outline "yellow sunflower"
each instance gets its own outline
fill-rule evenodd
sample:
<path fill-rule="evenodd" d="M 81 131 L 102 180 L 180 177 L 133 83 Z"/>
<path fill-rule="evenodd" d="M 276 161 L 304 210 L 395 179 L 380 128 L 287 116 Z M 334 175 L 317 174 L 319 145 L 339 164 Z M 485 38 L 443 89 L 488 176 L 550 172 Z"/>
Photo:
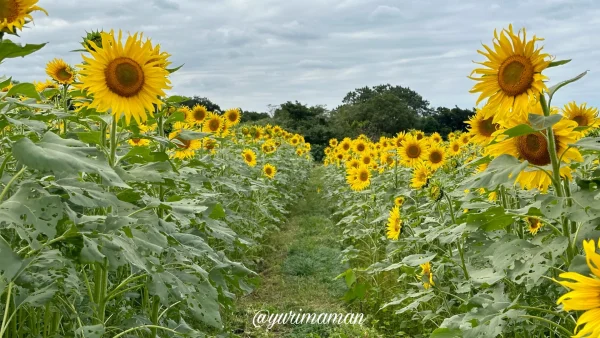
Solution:
<path fill-rule="evenodd" d="M 395 146 L 399 148 L 402 146 L 402 142 L 406 136 L 405 132 L 399 132 L 396 136 L 392 141 Z"/>
<path fill-rule="evenodd" d="M 472 141 L 477 144 L 484 146 L 490 143 L 493 139 L 492 134 L 500 128 L 499 124 L 493 122 L 493 116 L 487 116 L 489 109 L 485 107 L 480 109 L 476 109 L 476 114 L 470 118 L 470 120 L 465 122 L 470 126 L 469 132 L 472 136 Z"/>
<path fill-rule="evenodd" d="M 366 165 L 360 165 L 357 167 L 348 169 L 347 176 L 347 181 L 350 185 L 352 190 L 357 191 L 361 191 L 370 185 L 371 173 L 369 169 Z"/>
<path fill-rule="evenodd" d="M 231 108 L 233 109 L 228 109 L 223 113 L 223 117 L 227 126 L 230 127 L 236 125 L 240 122 L 241 118 L 241 112 L 239 108 Z"/>
<path fill-rule="evenodd" d="M 146 111 L 153 117 L 154 104 L 160 109 L 162 105 L 161 97 L 166 95 L 164 90 L 170 89 L 167 70 L 159 65 L 166 62 L 165 57 L 169 54 L 154 55 L 154 50 L 149 40 L 142 42 L 142 37 L 137 33 L 128 37 L 125 44 L 122 43 L 122 34 L 120 30 L 116 40 L 113 31 L 109 33 L 101 32 L 102 42 L 102 48 L 92 41 L 88 41 L 93 48 L 86 47 L 91 57 L 82 55 L 85 62 L 79 66 L 81 70 L 79 75 L 82 89 L 86 89 L 94 97 L 90 107 L 106 113 L 110 108 L 117 121 L 123 113 L 128 125 L 132 116 L 138 123 L 147 121 Z"/>
<path fill-rule="evenodd" d="M 170 156 L 171 158 L 175 158 L 183 160 L 194 157 L 196 151 L 202 147 L 201 141 L 197 139 L 189 140 L 184 139 L 180 137 L 180 133 L 185 129 L 189 129 L 191 127 L 184 123 L 180 122 L 176 122 L 173 126 L 173 131 L 169 135 L 169 139 L 173 141 L 177 146 L 174 152 Z"/>
<path fill-rule="evenodd" d="M 206 107 L 202 105 L 196 104 L 192 109 L 188 108 L 183 111 L 186 113 L 186 119 L 188 123 L 198 126 L 202 124 L 207 117 L 209 113 Z"/>
<path fill-rule="evenodd" d="M 435 285 L 433 279 L 433 275 L 431 266 L 430 262 L 426 262 L 426 263 L 420 265 L 422 272 L 421 271 L 423 285 L 425 289 L 429 289 L 430 287 Z"/>
<path fill-rule="evenodd" d="M 453 141 L 456 137 L 456 133 L 452 132 L 451 131 L 448 135 L 448 140 Z"/>
<path fill-rule="evenodd" d="M 528 124 L 528 117 L 520 116 L 522 117 L 510 119 L 507 124 L 493 134 L 497 137 L 498 142 L 487 147 L 485 152 L 495 157 L 505 154 L 511 155 L 522 161 L 526 160 L 531 164 L 540 167 L 546 166 L 551 164 L 550 156 L 548 150 L 548 143 L 546 139 L 545 130 L 525 135 L 510 138 L 502 133 L 506 130 L 521 124 Z M 557 155 L 566 163 L 573 161 L 581 162 L 583 159 L 577 148 L 569 148 L 569 144 L 575 143 L 583 134 L 572 130 L 577 127 L 577 123 L 562 117 L 560 121 L 552 126 L 554 132 Z M 544 171 L 534 167 L 528 167 L 517 176 L 516 183 L 520 184 L 522 188 L 527 190 L 536 188 L 542 192 L 546 192 L 551 183 L 551 179 Z M 563 166 L 560 170 L 560 175 L 570 178 L 571 169 L 567 166 Z M 541 114 L 541 108 L 531 112 Z"/>
<path fill-rule="evenodd" d="M 330 139 L 329 141 L 329 145 L 332 147 L 336 147 L 338 144 L 338 140 L 334 138 L 335 139 Z"/>
<path fill-rule="evenodd" d="M 428 181 L 432 174 L 430 170 L 426 165 L 420 164 L 413 169 L 413 176 L 411 180 L 411 187 L 415 189 L 419 189 L 426 185 Z"/>
<path fill-rule="evenodd" d="M 440 134 L 438 132 L 434 132 L 429 138 L 432 143 L 440 143 L 442 142 L 442 138 Z"/>
<path fill-rule="evenodd" d="M 346 162 L 346 166 L 348 169 L 353 168 L 358 168 L 361 164 L 361 162 L 357 159 L 351 159 L 351 160 Z"/>
<path fill-rule="evenodd" d="M 128 140 L 128 143 L 132 146 L 136 147 L 137 146 L 146 146 L 150 144 L 150 140 L 146 139 L 138 138 L 133 138 Z"/>
<path fill-rule="evenodd" d="M 413 167 L 426 159 L 427 152 L 425 148 L 425 144 L 422 140 L 417 140 L 415 136 L 408 134 L 403 140 L 399 149 L 399 153 L 401 160 L 403 164 L 409 167 Z"/>
<path fill-rule="evenodd" d="M 590 277 L 582 275 L 576 272 L 565 272 L 558 276 L 566 281 L 554 281 L 571 290 L 558 299 L 557 304 L 562 304 L 565 311 L 586 311 L 579 317 L 573 338 L 594 337 L 600 337 L 600 296 L 600 262 L 600 255 L 596 253 L 596 245 L 594 240 L 583 241 L 583 246 L 586 256 L 586 261 L 589 268 L 592 273 Z M 585 327 L 580 329 L 581 325 Z"/>
<path fill-rule="evenodd" d="M 402 226 L 402 218 L 401 220 L 400 210 L 399 206 L 394 206 L 390 212 L 387 225 L 387 239 L 398 240 L 401 232 Z"/>
<path fill-rule="evenodd" d="M 348 152 L 352 146 L 352 143 L 350 138 L 344 138 L 340 144 L 339 147 L 340 148 L 345 152 Z"/>
<path fill-rule="evenodd" d="M 353 150 L 357 153 L 361 153 L 365 152 L 368 148 L 367 142 L 364 139 L 360 138 L 358 139 L 356 139 L 353 143 Z"/>
<path fill-rule="evenodd" d="M 263 168 L 263 172 L 265 176 L 271 179 L 273 179 L 277 171 L 276 167 L 268 163 L 266 164 L 265 164 Z"/>
<path fill-rule="evenodd" d="M 436 143 L 429 148 L 427 152 L 426 158 L 426 162 L 433 171 L 434 171 L 443 166 L 446 162 L 446 151 L 442 145 Z"/>
<path fill-rule="evenodd" d="M 471 139 L 471 135 L 467 133 L 463 134 L 459 137 L 459 141 L 463 144 L 461 145 L 467 145 L 469 144 Z"/>
<path fill-rule="evenodd" d="M 55 58 L 49 62 L 46 66 L 46 72 L 52 79 L 61 84 L 67 85 L 73 83 L 75 79 L 75 73 L 74 69 L 63 60 L 58 58 Z"/>
<path fill-rule="evenodd" d="M 372 154 L 367 153 L 363 153 L 361 157 L 361 163 L 368 166 L 372 165 L 373 159 L 371 155 Z"/>
<path fill-rule="evenodd" d="M 25 24 L 33 20 L 33 17 L 29 14 L 35 11 L 41 11 L 48 15 L 46 10 L 36 5 L 39 0 L 5 0 L 0 2 L 0 31 L 7 31 L 14 34 L 18 29 L 22 29 Z"/>
<path fill-rule="evenodd" d="M 44 81 L 46 82 L 38 82 L 34 81 L 33 83 L 36 89 L 36 91 L 41 92 L 42 92 L 47 89 L 58 89 L 58 85 L 49 80 Z"/>
<path fill-rule="evenodd" d="M 394 199 L 394 204 L 397 206 L 402 206 L 404 204 L 405 200 L 406 199 L 402 196 L 399 196 Z"/>
<path fill-rule="evenodd" d="M 220 115 L 210 112 L 206 118 L 203 123 L 202 131 L 208 133 L 212 133 L 218 135 L 221 133 L 224 127 L 225 123 L 223 119 Z"/>
<path fill-rule="evenodd" d="M 587 107 L 587 104 L 585 103 L 578 105 L 574 102 L 570 102 L 564 106 L 563 111 L 563 115 L 568 119 L 576 122 L 579 127 L 588 127 L 582 133 L 587 134 L 600 125 L 600 120 L 598 117 L 598 108 L 592 107 Z"/>
<path fill-rule="evenodd" d="M 451 156 L 457 156 L 461 154 L 462 143 L 457 140 L 455 140 L 451 142 L 449 146 L 448 151 Z"/>
<path fill-rule="evenodd" d="M 243 153 L 242 151 L 242 156 L 245 163 L 250 166 L 252 167 L 256 166 L 257 162 L 256 159 L 257 159 L 256 155 L 254 151 L 250 149 L 244 149 Z"/>
<path fill-rule="evenodd" d="M 541 228 L 543 224 L 542 223 L 539 218 L 533 217 L 526 217 L 526 220 L 528 227 L 529 232 L 533 235 L 536 235 L 537 233 Z"/>
<path fill-rule="evenodd" d="M 540 93 L 548 89 L 543 81 L 548 78 L 540 73 L 547 68 L 551 61 L 548 54 L 542 54 L 542 48 L 535 49 L 535 42 L 542 40 L 534 35 L 532 40 L 527 41 L 525 28 L 515 34 L 510 24 L 508 30 L 504 29 L 499 35 L 494 31 L 494 50 L 485 45 L 483 46 L 487 52 L 478 50 L 480 54 L 486 57 L 487 61 L 477 63 L 487 68 L 476 68 L 471 75 L 477 74 L 481 77 L 468 77 L 478 82 L 470 92 L 480 93 L 476 104 L 489 97 L 487 104 L 495 111 L 493 122 L 501 122 L 513 115 L 526 114 L 531 98 L 539 98 Z"/>
<path fill-rule="evenodd" d="M 417 140 L 421 140 L 424 139 L 425 135 L 425 133 L 421 131 L 415 131 L 414 135 Z"/>

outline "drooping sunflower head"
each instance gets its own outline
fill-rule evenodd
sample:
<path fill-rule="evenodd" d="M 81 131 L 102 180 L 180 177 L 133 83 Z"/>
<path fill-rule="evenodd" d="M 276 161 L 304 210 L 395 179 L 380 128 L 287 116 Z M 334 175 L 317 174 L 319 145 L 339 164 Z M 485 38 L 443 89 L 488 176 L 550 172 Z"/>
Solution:
<path fill-rule="evenodd" d="M 389 214 L 387 226 L 387 239 L 398 240 L 401 232 L 402 226 L 402 221 L 400 213 L 400 206 L 394 206 Z"/>
<path fill-rule="evenodd" d="M 114 30 L 109 33 L 101 32 L 102 42 L 102 48 L 92 41 L 88 42 L 93 48 L 87 48 L 90 56 L 82 55 L 85 62 L 80 65 L 80 88 L 85 89 L 94 97 L 90 106 L 101 112 L 111 110 L 116 119 L 120 118 L 121 114 L 125 115 L 126 123 L 129 124 L 132 116 L 138 123 L 147 121 L 147 111 L 152 117 L 155 105 L 160 109 L 163 103 L 160 98 L 166 95 L 164 90 L 170 89 L 167 70 L 159 65 L 166 62 L 166 53 L 158 56 L 153 54 L 154 48 L 149 40 L 143 41 L 141 35 L 137 33 L 129 36 L 123 45 L 122 40 L 122 31 L 115 39 Z"/>
<path fill-rule="evenodd" d="M 417 140 L 415 136 L 408 134 L 404 139 L 399 150 L 400 157 L 403 164 L 409 167 L 413 167 L 422 161 L 426 159 L 426 154 L 425 143 L 421 140 Z"/>
<path fill-rule="evenodd" d="M 252 167 L 256 166 L 257 163 L 256 158 L 257 158 L 255 153 L 253 150 L 249 149 L 244 149 L 242 153 L 242 155 L 244 162 L 248 165 Z"/>
<path fill-rule="evenodd" d="M 223 130 L 225 123 L 220 115 L 210 112 L 204 121 L 202 125 L 202 131 L 208 133 L 216 134 L 219 135 Z"/>
<path fill-rule="evenodd" d="M 542 53 L 542 48 L 536 48 L 535 43 L 541 39 L 534 36 L 532 40 L 527 41 L 525 28 L 515 34 L 511 24 L 508 29 L 501 30 L 500 36 L 494 31 L 494 50 L 484 45 L 485 51 L 478 50 L 478 53 L 486 57 L 487 61 L 478 63 L 486 68 L 475 69 L 472 73 L 480 75 L 480 77 L 468 77 L 478 82 L 470 92 L 480 94 L 476 104 L 489 97 L 487 104 L 495 110 L 493 122 L 501 122 L 513 115 L 525 114 L 531 98 L 537 98 L 543 91 L 547 90 L 544 80 L 548 78 L 540 73 L 548 67 L 551 61 L 548 54 Z"/>
<path fill-rule="evenodd" d="M 493 115 L 489 114 L 489 110 L 485 107 L 480 109 L 476 109 L 476 114 L 470 118 L 470 120 L 465 122 L 470 126 L 469 132 L 472 136 L 472 141 L 482 146 L 489 144 L 494 138 L 492 135 L 500 128 L 499 124 L 493 122 Z"/>
<path fill-rule="evenodd" d="M 0 32 L 16 33 L 16 31 L 22 29 L 25 24 L 33 20 L 31 13 L 35 11 L 41 11 L 48 15 L 46 10 L 36 5 L 39 0 L 2 0 L 0 3 Z"/>
<path fill-rule="evenodd" d="M 232 126 L 236 125 L 240 122 L 241 118 L 241 112 L 239 108 L 233 108 L 231 109 L 227 109 L 223 114 L 225 121 L 228 126 Z"/>
<path fill-rule="evenodd" d="M 208 115 L 208 111 L 206 107 L 202 105 L 198 104 L 196 104 L 193 108 L 189 109 L 191 108 L 185 107 L 187 108 L 185 111 L 186 115 L 186 119 L 190 124 L 197 125 L 201 125 L 207 117 Z"/>
<path fill-rule="evenodd" d="M 587 135 L 595 128 L 600 127 L 600 118 L 598 118 L 598 108 L 592 107 L 588 107 L 586 103 L 578 105 L 574 101 L 565 105 L 563 109 L 563 115 L 568 119 L 574 121 L 578 124 L 578 127 L 583 127 L 587 128 L 582 132 Z"/>
<path fill-rule="evenodd" d="M 272 179 L 274 178 L 277 171 L 276 167 L 268 163 L 263 166 L 263 171 L 264 175 L 270 179 Z"/>
<path fill-rule="evenodd" d="M 75 78 L 75 73 L 74 69 L 63 60 L 58 58 L 55 58 L 49 62 L 46 66 L 46 72 L 52 79 L 61 84 L 70 84 L 74 82 Z"/>
<path fill-rule="evenodd" d="M 539 218 L 535 217 L 526 217 L 526 220 L 528 227 L 529 232 L 533 235 L 536 235 L 542 226 L 542 223 Z"/>
<path fill-rule="evenodd" d="M 429 198 L 433 201 L 439 201 L 443 196 L 443 192 L 441 184 L 436 180 L 434 180 L 429 184 L 427 186 L 427 192 L 429 196 Z"/>

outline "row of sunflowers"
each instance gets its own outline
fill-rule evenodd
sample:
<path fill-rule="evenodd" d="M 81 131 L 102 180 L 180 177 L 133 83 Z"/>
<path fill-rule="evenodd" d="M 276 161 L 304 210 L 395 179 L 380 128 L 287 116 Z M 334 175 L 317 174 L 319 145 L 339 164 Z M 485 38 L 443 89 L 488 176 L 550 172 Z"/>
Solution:
<path fill-rule="evenodd" d="M 0 77 L 0 337 L 203 337 L 224 332 L 223 315 L 231 310 L 237 295 L 253 290 L 257 275 L 253 272 L 264 236 L 277 229 L 288 213 L 288 206 L 300 197 L 296 189 L 305 182 L 312 164 L 309 145 L 302 136 L 275 126 L 240 125 L 241 110 L 209 111 L 204 105 L 185 106 L 186 97 L 165 95 L 170 88 L 169 75 L 179 68 L 170 68 L 169 54 L 140 33 L 90 32 L 83 42 L 82 63 L 74 67 L 58 57 L 45 65 L 49 79 L 33 84 Z M 41 9 L 35 0 L 0 1 L 0 62 L 34 53 L 45 45 L 21 45 L 9 39 L 32 20 L 31 13 Z"/>
<path fill-rule="evenodd" d="M 552 99 L 559 89 L 584 77 L 587 72 L 551 87 L 547 86 L 546 69 L 567 64 L 570 60 L 556 61 L 536 45 L 540 39 L 535 36 L 528 41 L 525 29 L 516 31 L 510 26 L 494 34 L 493 46 L 478 52 L 486 58 L 469 78 L 478 81 L 471 92 L 480 94 L 476 104 L 485 101 L 467 123 L 469 131 L 430 135 L 414 130 L 373 141 L 362 135 L 355 139 L 332 139 L 325 150 L 328 187 L 323 190 L 333 205 L 333 213 L 340 229 L 345 250 L 343 260 L 352 266 L 343 274 L 350 291 L 345 295 L 372 314 L 372 323 L 388 334 L 400 337 L 600 337 L 600 257 L 596 240 L 600 235 L 600 168 L 599 163 L 600 145 L 598 108 L 571 102 L 561 108 L 552 106 Z"/>

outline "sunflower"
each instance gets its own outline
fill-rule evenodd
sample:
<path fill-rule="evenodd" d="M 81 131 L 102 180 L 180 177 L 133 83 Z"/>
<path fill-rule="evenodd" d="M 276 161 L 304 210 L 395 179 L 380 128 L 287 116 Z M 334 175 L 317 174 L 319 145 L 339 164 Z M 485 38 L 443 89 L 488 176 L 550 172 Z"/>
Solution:
<path fill-rule="evenodd" d="M 220 115 L 210 112 L 206 118 L 203 123 L 202 131 L 207 133 L 211 133 L 219 135 L 223 130 L 225 123 L 223 119 Z"/>
<path fill-rule="evenodd" d="M 191 127 L 184 123 L 180 122 L 176 122 L 173 126 L 173 131 L 169 135 L 169 139 L 174 141 L 177 146 L 174 153 L 170 157 L 180 159 L 182 160 L 194 157 L 196 151 L 202 147 L 201 141 L 197 139 L 189 140 L 180 137 L 180 133 L 185 129 L 189 129 Z"/>
<path fill-rule="evenodd" d="M 361 162 L 357 159 L 351 159 L 351 160 L 346 162 L 346 166 L 348 169 L 353 168 L 358 168 L 361 164 Z"/>
<path fill-rule="evenodd" d="M 442 142 L 442 138 L 440 134 L 438 132 L 434 132 L 429 138 L 429 140 L 433 143 L 440 143 Z"/>
<path fill-rule="evenodd" d="M 417 140 L 421 140 L 424 139 L 425 135 L 425 133 L 421 131 L 416 131 L 414 134 L 414 135 Z"/>
<path fill-rule="evenodd" d="M 591 107 L 587 107 L 586 102 L 578 106 L 575 102 L 570 102 L 564 106 L 563 111 L 563 115 L 568 119 L 576 122 L 579 127 L 587 127 L 582 133 L 587 134 L 600 125 L 600 118 L 598 118 L 598 108 Z"/>
<path fill-rule="evenodd" d="M 30 14 L 34 11 L 41 11 L 48 15 L 46 10 L 36 5 L 39 0 L 6 0 L 0 2 L 0 32 L 7 30 L 11 33 L 15 33 L 17 29 L 22 29 L 25 24 L 34 20 Z"/>
<path fill-rule="evenodd" d="M 394 206 L 390 212 L 387 225 L 387 239 L 398 240 L 401 232 L 402 226 L 402 220 L 400 214 L 400 206 Z"/>
<path fill-rule="evenodd" d="M 541 39 L 534 36 L 532 40 L 527 41 L 525 28 L 515 34 L 510 24 L 508 30 L 503 29 L 499 37 L 495 30 L 494 35 L 494 50 L 485 45 L 486 52 L 480 50 L 477 52 L 487 57 L 488 61 L 477 63 L 487 68 L 479 68 L 474 70 L 471 75 L 475 74 L 482 75 L 476 78 L 471 76 L 468 77 L 479 82 L 472 88 L 471 93 L 481 93 L 476 104 L 489 97 L 487 104 L 495 111 L 493 122 L 502 122 L 512 115 L 526 115 L 531 98 L 539 98 L 542 92 L 547 90 L 544 80 L 548 78 L 540 73 L 548 67 L 551 61 L 548 54 L 541 54 L 542 48 L 535 49 L 535 43 Z"/>
<path fill-rule="evenodd" d="M 257 158 L 255 153 L 253 150 L 249 149 L 244 149 L 244 152 L 243 150 L 242 155 L 244 162 L 248 165 L 252 167 L 256 166 L 257 163 L 256 158 Z"/>
<path fill-rule="evenodd" d="M 413 169 L 413 176 L 411 180 L 411 187 L 415 189 L 419 189 L 426 185 L 428 181 L 432 174 L 430 170 L 426 165 L 420 164 Z"/>
<path fill-rule="evenodd" d="M 371 173 L 369 169 L 366 165 L 360 165 L 357 167 L 348 169 L 347 176 L 347 181 L 350 185 L 352 190 L 357 191 L 361 191 L 370 185 Z"/>
<path fill-rule="evenodd" d="M 120 30 L 116 40 L 113 31 L 109 33 L 101 32 L 102 40 L 102 47 L 97 46 L 93 41 L 89 41 L 93 48 L 86 47 L 91 57 L 82 55 L 85 62 L 80 66 L 80 86 L 94 96 L 90 107 L 104 113 L 110 109 L 117 120 L 124 114 L 128 125 L 132 116 L 138 123 L 147 121 L 146 110 L 152 117 L 155 105 L 160 109 L 162 105 L 161 96 L 165 96 L 164 89 L 170 89 L 170 82 L 167 78 L 169 73 L 165 68 L 158 66 L 166 62 L 167 54 L 155 55 L 150 41 L 142 42 L 142 37 L 137 33 L 128 37 L 125 44 L 122 43 L 122 34 Z"/>
<path fill-rule="evenodd" d="M 136 147 L 137 146 L 146 146 L 150 144 L 150 140 L 146 139 L 138 138 L 132 138 L 128 140 L 128 143 L 132 146 Z"/>
<path fill-rule="evenodd" d="M 568 281 L 554 281 L 571 290 L 559 298 L 557 304 L 562 304 L 565 311 L 586 311 L 579 317 L 575 331 L 575 338 L 592 337 L 600 337 L 600 297 L 597 296 L 600 294 L 600 255 L 596 253 L 596 245 L 593 239 L 588 241 L 583 241 L 583 247 L 586 254 L 586 261 L 589 268 L 592 273 L 591 277 L 585 276 L 575 272 L 568 272 L 560 274 L 559 277 Z M 583 326 L 580 331 L 580 326 Z"/>
<path fill-rule="evenodd" d="M 467 145 L 469 144 L 471 139 L 471 135 L 467 133 L 463 134 L 461 134 L 460 138 L 459 136 L 459 141 L 460 141 L 462 145 Z"/>
<path fill-rule="evenodd" d="M 406 136 L 405 132 L 399 132 L 393 140 L 394 145 L 399 148 L 402 147 L 402 142 Z"/>
<path fill-rule="evenodd" d="M 203 148 L 207 150 L 215 150 L 215 149 L 217 146 L 218 145 L 216 140 L 206 137 L 203 140 Z"/>
<path fill-rule="evenodd" d="M 346 137 L 346 138 L 343 139 L 340 144 L 339 147 L 340 148 L 345 152 L 349 151 L 352 146 L 352 144 L 351 139 Z"/>
<path fill-rule="evenodd" d="M 292 137 L 289 141 L 289 143 L 293 146 L 297 146 L 300 142 L 300 141 L 299 137 L 296 136 Z"/>
<path fill-rule="evenodd" d="M 329 140 L 329 145 L 332 147 L 336 147 L 338 144 L 338 140 L 334 138 Z"/>
<path fill-rule="evenodd" d="M 241 113 L 239 108 L 231 108 L 233 109 L 228 109 L 223 113 L 223 117 L 224 117 L 226 125 L 230 127 L 236 125 L 240 122 L 241 118 Z"/>
<path fill-rule="evenodd" d="M 449 146 L 448 151 L 451 156 L 457 156 L 461 154 L 462 143 L 457 140 L 455 140 L 451 142 Z"/>
<path fill-rule="evenodd" d="M 493 122 L 493 116 L 489 116 L 489 109 L 485 107 L 480 109 L 476 109 L 476 114 L 471 117 L 469 121 L 465 121 L 470 127 L 469 132 L 472 136 L 472 141 L 480 145 L 484 146 L 490 143 L 493 139 L 492 134 L 500 128 L 499 124 Z"/>
<path fill-rule="evenodd" d="M 526 221 L 528 226 L 529 231 L 532 235 L 536 235 L 542 226 L 543 225 L 539 218 L 533 217 L 526 217 Z"/>
<path fill-rule="evenodd" d="M 403 205 L 405 201 L 405 198 L 403 196 L 399 196 L 394 199 L 394 204 L 399 207 Z"/>
<path fill-rule="evenodd" d="M 456 138 L 456 134 L 453 132 L 451 132 L 447 135 L 448 139 L 448 140 L 452 141 Z"/>
<path fill-rule="evenodd" d="M 401 160 L 403 164 L 409 167 L 413 167 L 422 161 L 426 159 L 426 155 L 427 155 L 424 142 L 420 140 L 417 140 L 414 136 L 409 134 L 404 139 L 399 150 Z"/>
<path fill-rule="evenodd" d="M 433 275 L 430 262 L 427 262 L 423 264 L 420 264 L 422 271 L 421 273 L 423 285 L 425 289 L 429 289 L 430 287 L 435 285 L 433 279 Z"/>
<path fill-rule="evenodd" d="M 361 163 L 368 166 L 372 165 L 373 159 L 371 155 L 372 154 L 366 153 L 361 155 Z"/>
<path fill-rule="evenodd" d="M 261 150 L 266 154 L 270 154 L 274 152 L 275 152 L 276 148 L 274 142 L 271 141 L 273 140 L 269 140 L 261 145 Z"/>
<path fill-rule="evenodd" d="M 518 125 L 528 123 L 528 117 L 512 118 L 510 122 L 493 134 L 497 137 L 498 142 L 486 147 L 486 152 L 492 156 L 497 157 L 503 154 L 508 154 L 522 161 L 526 160 L 531 164 L 540 167 L 546 166 L 552 164 L 548 150 L 548 143 L 546 139 L 545 130 L 511 138 L 502 134 L 505 130 Z M 583 159 L 577 148 L 569 148 L 569 144 L 575 143 L 583 134 L 572 130 L 577 127 L 577 123 L 562 117 L 560 121 L 552 126 L 554 132 L 557 155 L 566 163 L 573 161 L 581 162 Z M 551 179 L 543 170 L 533 167 L 528 167 L 517 176 L 516 181 L 526 190 L 536 188 L 545 193 L 551 183 Z M 560 169 L 561 176 L 570 177 L 571 170 L 567 165 Z M 535 110 L 531 113 L 537 114 L 541 114 L 541 109 Z"/>
<path fill-rule="evenodd" d="M 34 81 L 33 85 L 34 84 L 36 91 L 41 92 L 42 92 L 47 89 L 58 89 L 58 85 L 49 80 L 44 81 L 46 82 L 38 82 Z"/>
<path fill-rule="evenodd" d="M 394 157 L 392 156 L 394 155 L 389 152 L 385 151 L 381 153 L 380 158 L 380 162 L 382 165 L 386 165 L 390 167 L 393 167 L 395 163 Z"/>
<path fill-rule="evenodd" d="M 11 82 L 0 90 L 2 91 L 0 92 L 7 92 L 14 86 L 12 82 Z"/>
<path fill-rule="evenodd" d="M 52 79 L 61 84 L 67 85 L 73 83 L 75 79 L 75 73 L 74 69 L 63 60 L 56 58 L 47 63 L 46 72 Z"/>
<path fill-rule="evenodd" d="M 268 163 L 266 164 L 265 164 L 263 168 L 263 172 L 265 176 L 271 179 L 273 179 L 277 171 L 276 167 Z"/>
<path fill-rule="evenodd" d="M 188 123 L 192 124 L 197 126 L 202 124 L 207 117 L 209 113 L 206 107 L 202 105 L 196 104 L 193 108 L 189 109 L 191 108 L 185 107 L 188 109 L 184 109 L 184 111 L 186 115 L 186 119 Z"/>
<path fill-rule="evenodd" d="M 446 152 L 444 148 L 440 145 L 436 143 L 428 149 L 426 157 L 426 161 L 430 168 L 434 171 L 443 166 L 446 162 Z"/>
<path fill-rule="evenodd" d="M 353 143 L 353 150 L 357 153 L 362 153 L 368 149 L 367 143 L 364 139 L 360 138 L 358 139 L 356 139 Z"/>

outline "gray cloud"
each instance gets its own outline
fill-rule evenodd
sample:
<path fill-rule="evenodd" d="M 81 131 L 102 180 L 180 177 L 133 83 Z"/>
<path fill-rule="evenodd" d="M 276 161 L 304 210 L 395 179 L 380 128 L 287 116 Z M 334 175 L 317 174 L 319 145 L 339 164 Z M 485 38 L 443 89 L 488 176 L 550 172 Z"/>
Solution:
<path fill-rule="evenodd" d="M 171 55 L 173 65 L 186 64 L 180 71 L 172 75 L 173 94 L 207 96 L 224 107 L 238 106 L 251 110 L 267 111 L 269 104 L 278 104 L 290 100 L 336 107 L 347 92 L 359 87 L 388 83 L 410 87 L 436 106 L 474 107 L 477 96 L 468 92 L 476 82 L 466 78 L 475 66 L 472 61 L 484 61 L 477 51 L 482 43 L 491 44 L 494 29 L 502 29 L 512 22 L 516 30 L 525 26 L 528 36 L 545 37 L 544 50 L 560 59 L 571 58 L 572 63 L 546 71 L 551 84 L 574 76 L 587 69 L 592 70 L 584 79 L 561 90 L 553 101 L 560 106 L 572 99 L 598 106 L 600 86 L 596 73 L 600 68 L 600 51 L 594 48 L 594 40 L 600 28 L 600 4 L 592 0 L 574 1 L 560 0 L 498 0 L 494 1 L 426 0 L 415 2 L 395 0 L 252 0 L 153 0 L 149 2 L 137 0 L 40 0 L 40 5 L 49 11 L 50 16 L 34 13 L 35 25 L 25 30 L 18 41 L 29 43 L 50 42 L 44 49 L 26 58 L 9 60 L 0 66 L 0 74 L 24 81 L 45 79 L 44 64 L 54 57 L 61 57 L 73 64 L 81 63 L 81 54 L 68 52 L 80 48 L 79 44 L 86 31 L 118 29 L 128 32 L 142 31 Z"/>

